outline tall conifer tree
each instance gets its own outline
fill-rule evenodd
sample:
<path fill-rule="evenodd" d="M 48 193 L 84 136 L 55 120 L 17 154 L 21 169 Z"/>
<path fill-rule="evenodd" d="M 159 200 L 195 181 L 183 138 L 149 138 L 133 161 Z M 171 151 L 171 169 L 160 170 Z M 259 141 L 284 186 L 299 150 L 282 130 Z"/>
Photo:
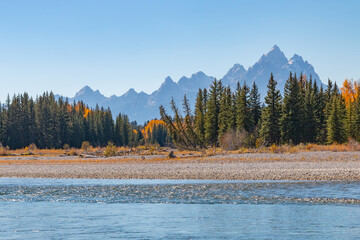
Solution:
<path fill-rule="evenodd" d="M 250 93 L 250 97 L 249 102 L 251 115 L 254 127 L 256 127 L 258 124 L 260 120 L 261 116 L 260 94 L 258 92 L 258 88 L 254 80 Z M 253 130 L 252 131 L 253 133 Z"/>
<path fill-rule="evenodd" d="M 302 124 L 303 134 L 303 139 L 302 137 L 303 142 L 310 142 L 310 143 L 314 142 L 316 138 L 316 134 L 314 134 L 316 131 L 316 122 L 315 115 L 316 111 L 315 110 L 317 106 L 316 97 L 318 97 L 314 94 L 318 94 L 318 88 L 317 90 L 313 90 L 312 78 L 311 74 L 310 77 L 309 81 L 306 81 L 305 84 L 304 100 L 303 105 L 304 111 Z"/>
<path fill-rule="evenodd" d="M 297 144 L 301 142 L 302 132 L 301 125 L 302 115 L 301 90 L 300 85 L 297 79 L 296 74 L 293 78 L 291 72 L 289 78 L 285 84 L 284 95 L 282 113 L 281 122 L 280 120 L 281 126 L 281 131 L 282 141 L 285 143 Z"/>
<path fill-rule="evenodd" d="M 231 91 L 229 86 L 223 91 L 220 103 L 220 109 L 218 122 L 219 126 L 219 141 L 220 141 L 224 134 L 233 129 L 234 123 L 233 102 Z"/>
<path fill-rule="evenodd" d="M 249 93 L 250 91 L 245 82 L 238 97 L 236 108 L 237 109 L 236 116 L 236 120 L 237 130 L 239 131 L 244 130 L 249 133 L 250 133 L 253 128 L 254 125 L 251 113 L 249 99 Z"/>
<path fill-rule="evenodd" d="M 262 120 L 261 124 L 260 135 L 265 145 L 279 144 L 281 135 L 280 130 L 281 106 L 281 96 L 280 91 L 276 89 L 277 82 L 273 79 L 273 75 L 272 73 L 267 86 L 268 88 L 267 95 L 265 98 L 265 103 L 266 105 L 262 112 Z"/>
<path fill-rule="evenodd" d="M 195 110 L 195 116 L 194 123 L 195 133 L 197 134 L 199 139 L 203 142 L 204 142 L 205 138 L 205 114 L 204 97 L 202 89 L 199 89 L 198 94 L 196 99 Z"/>
<path fill-rule="evenodd" d="M 331 102 L 329 108 L 329 114 L 327 120 L 327 141 L 329 144 L 336 143 L 342 143 L 346 141 L 345 117 L 345 107 L 340 95 L 338 94 L 333 94 L 331 98 Z"/>
<path fill-rule="evenodd" d="M 207 109 L 205 117 L 205 140 L 208 145 L 212 145 L 213 146 L 217 145 L 218 137 L 218 117 L 220 109 L 220 101 L 222 89 L 221 81 L 218 81 L 215 79 L 210 87 L 210 91 L 207 104 Z"/>

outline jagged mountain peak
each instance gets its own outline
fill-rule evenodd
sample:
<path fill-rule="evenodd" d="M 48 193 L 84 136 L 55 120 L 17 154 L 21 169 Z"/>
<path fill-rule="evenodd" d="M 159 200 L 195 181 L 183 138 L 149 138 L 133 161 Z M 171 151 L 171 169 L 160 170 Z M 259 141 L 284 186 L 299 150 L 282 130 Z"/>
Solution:
<path fill-rule="evenodd" d="M 172 79 L 170 76 L 167 76 L 164 81 L 159 88 L 158 91 L 162 89 L 167 88 L 171 86 L 172 86 L 172 87 L 176 85 L 176 84 Z"/>
<path fill-rule="evenodd" d="M 131 120 L 136 120 L 140 123 L 150 119 L 159 117 L 158 106 L 162 105 L 169 110 L 169 102 L 173 99 L 180 107 L 185 93 L 188 97 L 191 106 L 194 106 L 197 92 L 199 88 L 208 88 L 215 77 L 206 75 L 203 71 L 199 71 L 187 77 L 185 76 L 181 77 L 178 82 L 173 81 L 171 77 L 166 77 L 162 84 L 157 90 L 150 94 L 142 92 L 137 92 L 131 88 L 125 94 L 117 97 L 114 95 L 109 98 L 102 95 L 98 90 L 94 91 L 88 86 L 83 87 L 70 101 L 77 100 L 82 100 L 91 107 L 95 107 L 96 103 L 104 107 L 110 107 L 115 117 L 120 112 L 128 115 Z M 234 90 L 238 81 L 243 86 L 245 81 L 249 86 L 255 81 L 257 85 L 262 99 L 266 96 L 267 84 L 271 73 L 273 73 L 275 79 L 278 83 L 278 89 L 282 90 L 290 71 L 299 76 L 302 73 L 308 77 L 312 75 L 313 80 L 316 79 L 321 84 L 319 77 L 316 73 L 312 65 L 303 59 L 300 55 L 296 54 L 288 60 L 284 54 L 277 45 L 274 45 L 268 53 L 262 55 L 260 59 L 246 70 L 242 65 L 238 63 L 233 65 L 223 77 L 222 82 L 225 86 L 229 85 Z"/>
<path fill-rule="evenodd" d="M 76 94 L 77 95 L 81 95 L 89 93 L 93 93 L 94 92 L 93 89 L 92 89 L 87 85 L 85 86 L 79 90 Z"/>
<path fill-rule="evenodd" d="M 236 73 L 234 72 L 240 72 L 242 73 L 246 71 L 246 70 L 243 65 L 242 65 L 238 63 L 237 63 L 235 64 L 234 64 L 232 68 L 229 69 L 228 73 L 232 72 Z"/>
<path fill-rule="evenodd" d="M 76 101 L 82 101 L 90 106 L 95 107 L 97 103 L 100 106 L 104 106 L 105 108 L 105 104 L 104 104 L 109 98 L 108 98 L 101 94 L 99 90 L 94 91 L 92 88 L 86 85 L 82 88 L 75 94 L 74 98 L 71 99 L 71 101 L 75 100 Z"/>
<path fill-rule="evenodd" d="M 279 47 L 275 44 L 270 50 L 268 53 L 267 53 L 263 55 L 268 56 L 270 54 L 275 54 L 282 53 L 282 52 Z"/>
<path fill-rule="evenodd" d="M 166 91 L 166 89 L 173 89 L 177 87 L 176 81 L 175 83 L 169 75 L 168 77 L 166 77 L 164 81 L 156 92 L 162 91 Z"/>
<path fill-rule="evenodd" d="M 175 83 L 170 76 L 167 76 L 165 79 L 165 80 L 162 85 L 167 84 Z"/>
<path fill-rule="evenodd" d="M 232 87 L 234 89 L 238 81 L 241 82 L 243 79 L 246 73 L 246 70 L 243 65 L 241 65 L 237 63 L 238 64 L 234 64 L 233 67 L 228 70 L 228 71 L 221 80 L 222 80 L 223 85 L 228 86 L 228 85 Z"/>
<path fill-rule="evenodd" d="M 138 94 L 135 90 L 134 88 L 130 88 L 130 89 L 120 97 L 125 98 L 135 98 L 139 95 Z"/>
<path fill-rule="evenodd" d="M 82 88 L 75 94 L 75 98 L 79 98 L 83 96 L 89 96 L 104 97 L 100 92 L 99 90 L 94 91 L 92 88 L 87 85 Z"/>
<path fill-rule="evenodd" d="M 196 72 L 194 75 L 193 73 L 191 77 L 203 77 L 207 75 L 203 72 L 201 71 Z"/>
<path fill-rule="evenodd" d="M 291 59 L 290 57 L 289 63 L 291 64 L 295 62 L 301 63 L 305 63 L 304 62 L 303 58 L 299 55 L 298 54 L 294 54 L 294 55 Z"/>
<path fill-rule="evenodd" d="M 259 72 L 263 72 L 267 74 L 272 69 L 278 69 L 288 63 L 288 60 L 285 55 L 280 49 L 280 48 L 275 45 L 267 54 L 262 55 L 258 62 L 257 62 L 252 66 L 248 68 L 247 75 L 249 76 L 256 77 Z"/>
<path fill-rule="evenodd" d="M 187 76 L 183 76 L 179 79 L 178 83 L 180 83 L 185 80 L 192 79 L 197 79 L 205 77 L 209 77 L 204 73 L 205 72 L 199 71 L 195 73 L 190 76 L 190 78 L 186 77 Z"/>
<path fill-rule="evenodd" d="M 283 63 L 284 62 L 286 63 L 288 60 L 285 55 L 280 49 L 277 45 L 274 45 L 272 49 L 267 53 L 265 54 L 260 58 L 259 62 L 263 61 L 268 62 L 279 62 Z"/>
<path fill-rule="evenodd" d="M 126 95 L 130 95 L 137 94 L 137 93 L 134 88 L 130 88 L 125 94 Z"/>
<path fill-rule="evenodd" d="M 214 78 L 206 75 L 204 72 L 200 71 L 191 75 L 191 77 L 189 78 L 185 76 L 181 77 L 178 82 L 178 86 L 183 89 L 187 91 L 192 91 L 190 92 L 196 91 L 200 88 L 207 88 L 211 83 Z"/>

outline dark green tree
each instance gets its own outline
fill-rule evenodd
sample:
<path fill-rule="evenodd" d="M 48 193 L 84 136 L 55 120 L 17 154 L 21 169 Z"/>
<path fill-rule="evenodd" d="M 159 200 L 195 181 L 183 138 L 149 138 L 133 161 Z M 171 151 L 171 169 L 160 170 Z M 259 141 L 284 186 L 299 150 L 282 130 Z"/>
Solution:
<path fill-rule="evenodd" d="M 236 102 L 236 111 L 237 109 L 236 116 L 236 120 L 237 130 L 239 131 L 244 130 L 249 133 L 250 133 L 253 128 L 254 124 L 252 117 L 250 106 L 249 97 L 249 93 L 250 91 L 246 84 L 245 82 L 241 90 L 240 94 L 238 94 L 238 98 Z"/>
<path fill-rule="evenodd" d="M 218 144 L 218 132 L 219 128 L 218 123 L 218 118 L 220 110 L 220 101 L 222 89 L 222 86 L 221 81 L 218 81 L 215 79 L 210 87 L 210 91 L 208 101 L 206 105 L 207 105 L 207 109 L 205 117 L 205 140 L 208 145 L 215 146 Z"/>
<path fill-rule="evenodd" d="M 234 129 L 235 123 L 235 121 L 233 109 L 233 101 L 232 94 L 229 86 L 223 91 L 222 96 L 220 101 L 219 120 L 218 118 L 219 130 L 219 142 L 220 142 L 224 134 Z"/>
<path fill-rule="evenodd" d="M 205 140 L 205 115 L 204 96 L 202 89 L 199 89 L 199 91 L 196 99 L 195 110 L 194 129 L 195 132 L 200 140 L 200 141 L 204 142 Z"/>
<path fill-rule="evenodd" d="M 282 109 L 281 108 L 281 96 L 280 91 L 276 89 L 277 82 L 274 79 L 272 73 L 267 86 L 268 90 L 265 99 L 265 103 L 266 105 L 262 112 L 262 120 L 261 124 L 260 135 L 265 145 L 279 144 L 281 135 L 280 130 L 280 121 Z"/>
<path fill-rule="evenodd" d="M 310 79 L 309 81 L 305 81 L 305 88 L 303 100 L 303 119 L 302 124 L 303 134 L 302 141 L 306 143 L 311 143 L 315 142 L 316 138 L 316 134 L 314 134 L 316 131 L 317 125 L 316 114 L 317 100 L 316 98 L 318 94 L 318 89 L 313 90 L 312 77 L 310 74 Z M 315 87 L 317 88 L 316 84 Z"/>
<path fill-rule="evenodd" d="M 345 125 L 345 107 L 340 95 L 338 94 L 333 94 L 331 98 L 331 103 L 329 107 L 329 114 L 327 120 L 327 140 L 328 144 L 337 143 L 343 143 L 347 140 Z"/>
<path fill-rule="evenodd" d="M 250 93 L 250 97 L 249 101 L 250 111 L 253 123 L 253 125 L 255 128 L 258 124 L 261 118 L 261 108 L 260 95 L 258 92 L 258 88 L 254 80 Z M 250 131 L 252 132 L 255 130 L 253 129 Z"/>
<path fill-rule="evenodd" d="M 280 121 L 282 141 L 283 143 L 297 144 L 301 142 L 302 138 L 302 133 L 303 129 L 301 128 L 302 124 L 301 119 L 302 121 L 302 105 L 301 98 L 302 100 L 301 94 L 301 90 L 299 82 L 296 76 L 292 77 L 292 73 L 291 72 L 289 78 L 285 84 L 284 95 L 282 111 L 282 116 Z"/>

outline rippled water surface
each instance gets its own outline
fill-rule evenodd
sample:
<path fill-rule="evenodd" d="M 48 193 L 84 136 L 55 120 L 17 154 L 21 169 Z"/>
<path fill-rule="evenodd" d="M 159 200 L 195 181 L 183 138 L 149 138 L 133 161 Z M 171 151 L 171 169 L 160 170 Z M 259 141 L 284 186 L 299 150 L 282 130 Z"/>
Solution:
<path fill-rule="evenodd" d="M 0 239 L 107 239 L 111 238 L 166 239 L 332 239 L 360 239 L 360 182 L 352 181 L 222 181 L 196 180 L 100 180 L 78 179 L 34 179 L 0 178 Z"/>

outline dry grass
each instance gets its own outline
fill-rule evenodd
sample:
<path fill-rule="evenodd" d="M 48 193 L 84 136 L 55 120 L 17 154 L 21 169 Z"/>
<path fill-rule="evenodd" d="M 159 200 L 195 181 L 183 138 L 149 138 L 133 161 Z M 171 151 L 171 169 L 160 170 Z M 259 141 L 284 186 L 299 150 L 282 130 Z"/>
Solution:
<path fill-rule="evenodd" d="M 288 153 L 309 152 L 322 151 L 339 152 L 360 151 L 360 144 L 357 142 L 353 140 L 349 140 L 349 142 L 345 144 L 333 144 L 329 145 L 309 144 L 301 144 L 293 146 L 284 144 L 285 145 L 273 145 L 268 147 L 260 148 L 240 148 L 239 150 L 233 151 L 231 152 L 234 153 Z"/>
<path fill-rule="evenodd" d="M 255 148 L 242 148 L 232 151 L 227 151 L 220 148 L 211 148 L 201 151 L 193 151 L 177 149 L 164 148 L 156 146 L 140 146 L 135 148 L 125 147 L 115 147 L 115 156 L 122 157 L 118 159 L 99 159 L 104 157 L 105 148 L 97 147 L 91 147 L 85 151 L 81 149 L 37 149 L 36 146 L 30 146 L 24 149 L 10 150 L 4 147 L 0 148 L 0 164 L 80 164 L 84 163 L 89 164 L 97 164 L 116 163 L 132 161 L 146 161 L 150 162 L 159 161 L 185 161 L 194 159 L 201 161 L 209 157 L 222 155 L 225 156 L 229 154 L 262 153 L 274 153 L 279 154 L 286 153 L 293 154 L 301 152 L 315 152 L 320 151 L 341 152 L 360 151 L 360 144 L 351 139 L 348 143 L 344 144 L 321 145 L 315 144 L 300 144 L 295 146 L 285 145 L 273 145 L 269 147 Z M 284 160 L 283 158 L 265 159 L 254 157 L 253 161 L 261 161 L 263 160 L 272 161 Z M 35 157 L 51 157 L 52 160 L 40 160 Z M 170 151 L 174 151 L 175 158 L 168 158 Z M 249 161 L 249 157 L 242 159 L 237 156 L 237 161 Z M 72 159 L 61 159 L 66 156 L 72 156 Z M 1 158 L 14 157 L 14 159 L 1 159 Z M 33 155 L 32 159 L 28 158 Z"/>
<path fill-rule="evenodd" d="M 9 151 L 6 149 L 2 147 L 1 149 L 0 147 L 0 156 L 9 156 Z"/>
<path fill-rule="evenodd" d="M 348 143 L 344 144 L 321 145 L 315 144 L 301 144 L 294 146 L 285 145 L 277 146 L 273 146 L 264 149 L 265 152 L 282 153 L 290 153 L 305 152 L 322 151 L 341 152 L 356 151 L 360 151 L 360 145 L 357 141 L 350 140 Z"/>

